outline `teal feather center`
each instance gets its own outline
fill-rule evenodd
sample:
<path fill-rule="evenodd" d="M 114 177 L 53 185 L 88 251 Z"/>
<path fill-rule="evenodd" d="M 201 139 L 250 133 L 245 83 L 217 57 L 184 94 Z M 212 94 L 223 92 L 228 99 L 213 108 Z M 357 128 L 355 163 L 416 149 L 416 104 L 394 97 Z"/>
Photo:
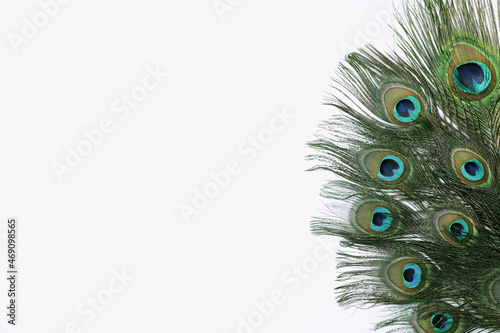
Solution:
<path fill-rule="evenodd" d="M 392 155 L 386 155 L 382 160 L 379 167 L 378 176 L 381 180 L 390 182 L 398 180 L 403 174 L 405 170 L 404 162 L 399 157 Z"/>
<path fill-rule="evenodd" d="M 393 221 L 393 217 L 389 216 L 392 212 L 390 210 L 384 207 L 376 207 L 373 212 L 371 221 L 370 226 L 371 229 L 376 232 L 383 232 L 387 230 L 391 227 Z"/>
<path fill-rule="evenodd" d="M 492 74 L 490 69 L 484 63 L 476 61 L 472 61 L 461 64 L 454 69 L 453 74 L 453 80 L 458 89 L 459 89 L 463 92 L 473 94 L 479 94 L 484 91 L 488 88 L 492 80 Z"/>
<path fill-rule="evenodd" d="M 451 315 L 447 313 L 435 313 L 431 318 L 431 323 L 434 331 L 438 333 L 445 333 L 449 331 L 452 328 L 453 324 L 453 319 Z"/>
<path fill-rule="evenodd" d="M 417 287 L 420 285 L 422 277 L 422 271 L 419 265 L 413 263 L 409 263 L 404 266 L 402 273 L 403 281 L 405 286 L 412 289 Z"/>
<path fill-rule="evenodd" d="M 407 96 L 396 103 L 393 110 L 393 114 L 395 118 L 399 121 L 403 123 L 410 123 L 418 119 L 422 109 L 422 107 L 418 99 L 413 96 Z"/>
<path fill-rule="evenodd" d="M 448 229 L 448 232 L 450 236 L 451 237 L 457 241 L 463 241 L 468 235 L 470 231 L 468 224 L 462 219 L 457 219 L 451 224 L 450 225 Z"/>
<path fill-rule="evenodd" d="M 467 179 L 471 181 L 478 181 L 482 179 L 485 175 L 485 169 L 483 165 L 478 159 L 474 158 L 469 160 L 462 165 L 460 170 L 461 170 L 462 175 Z"/>

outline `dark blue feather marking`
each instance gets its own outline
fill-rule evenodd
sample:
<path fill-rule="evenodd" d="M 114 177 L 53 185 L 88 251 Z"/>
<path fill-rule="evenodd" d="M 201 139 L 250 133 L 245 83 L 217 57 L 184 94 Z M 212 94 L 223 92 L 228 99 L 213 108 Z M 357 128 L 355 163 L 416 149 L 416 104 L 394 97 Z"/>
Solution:
<path fill-rule="evenodd" d="M 456 86 L 458 88 L 463 92 L 473 94 L 479 94 L 484 91 L 488 88 L 491 82 L 492 78 L 492 74 L 490 69 L 485 64 L 481 62 L 471 61 L 460 65 L 455 68 L 453 74 L 453 79 Z"/>
<path fill-rule="evenodd" d="M 411 100 L 407 99 L 402 99 L 404 100 L 399 101 L 396 106 L 397 113 L 402 117 L 407 118 L 410 116 L 410 111 L 414 111 L 415 110 L 415 106 L 413 102 Z"/>
<path fill-rule="evenodd" d="M 416 120 L 419 116 L 422 110 L 421 104 L 417 98 L 413 96 L 407 96 L 397 102 L 393 110 L 393 114 L 396 119 L 400 122 L 405 123 L 410 123 Z"/>
<path fill-rule="evenodd" d="M 475 163 L 473 162 L 467 162 L 465 165 L 465 169 L 468 174 L 474 177 L 475 176 L 476 176 L 477 171 L 481 168 Z"/>
<path fill-rule="evenodd" d="M 431 323 L 435 332 L 442 333 L 448 332 L 452 327 L 453 325 L 453 319 L 451 315 L 447 313 L 436 313 L 438 314 L 434 314 L 431 318 Z"/>
<path fill-rule="evenodd" d="M 402 159 L 394 155 L 386 155 L 379 165 L 379 169 L 378 174 L 379 179 L 390 182 L 398 180 L 403 174 L 405 170 L 405 165 Z"/>
<path fill-rule="evenodd" d="M 485 169 L 483 165 L 478 159 L 475 158 L 468 161 L 462 165 L 461 170 L 462 175 L 468 180 L 471 181 L 478 181 L 482 179 L 485 175 Z"/>
<path fill-rule="evenodd" d="M 387 230 L 391 227 L 393 221 L 393 217 L 390 215 L 392 214 L 390 210 L 384 207 L 376 207 L 373 212 L 372 215 L 372 219 L 371 224 L 370 226 L 373 231 L 379 232 L 383 232 Z"/>
<path fill-rule="evenodd" d="M 413 268 L 409 268 L 405 270 L 403 274 L 405 281 L 409 282 L 413 282 L 415 277 L 415 270 Z"/>
<path fill-rule="evenodd" d="M 464 226 L 461 224 L 457 223 L 453 223 L 450 228 L 450 232 L 454 235 L 458 237 L 461 236 L 464 229 Z"/>
<path fill-rule="evenodd" d="M 450 225 L 448 231 L 450 236 L 456 240 L 458 241 L 462 241 L 466 239 L 466 238 L 469 234 L 470 230 L 469 225 L 462 219 L 457 219 Z"/>
<path fill-rule="evenodd" d="M 471 62 L 458 66 L 457 69 L 460 76 L 460 80 L 461 80 L 463 84 L 469 88 L 473 88 L 474 82 L 480 84 L 484 82 L 485 77 L 483 69 L 476 63 Z"/>
<path fill-rule="evenodd" d="M 373 219 L 372 221 L 374 225 L 378 226 L 382 226 L 383 224 L 383 222 L 386 218 L 386 214 L 382 213 L 376 213 L 373 215 Z"/>
<path fill-rule="evenodd" d="M 422 270 L 419 265 L 413 263 L 409 263 L 404 266 L 402 274 L 404 284 L 407 288 L 411 288 L 411 289 L 415 288 L 419 286 L 422 280 Z"/>
<path fill-rule="evenodd" d="M 380 173 L 385 177 L 393 177 L 394 175 L 394 170 L 396 170 L 400 168 L 399 164 L 395 160 L 391 159 L 386 159 L 384 160 L 383 160 L 380 166 Z"/>

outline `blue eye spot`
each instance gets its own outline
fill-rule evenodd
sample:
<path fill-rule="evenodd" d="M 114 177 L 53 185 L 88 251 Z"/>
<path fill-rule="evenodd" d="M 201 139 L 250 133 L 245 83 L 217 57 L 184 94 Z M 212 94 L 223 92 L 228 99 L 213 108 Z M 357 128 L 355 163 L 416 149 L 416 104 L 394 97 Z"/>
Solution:
<path fill-rule="evenodd" d="M 475 163 L 471 162 L 467 162 L 464 166 L 465 170 L 468 174 L 472 176 L 476 176 L 476 175 L 479 170 L 479 166 Z"/>
<path fill-rule="evenodd" d="M 405 168 L 403 161 L 399 157 L 392 155 L 388 155 L 381 161 L 378 174 L 379 178 L 384 181 L 395 181 L 401 177 L 404 172 Z"/>
<path fill-rule="evenodd" d="M 410 116 L 410 111 L 414 111 L 415 110 L 415 106 L 413 102 L 408 99 L 404 99 L 400 101 L 399 101 L 397 105 L 396 106 L 396 110 L 400 117 L 407 118 Z"/>
<path fill-rule="evenodd" d="M 454 239 L 458 241 L 462 241 L 468 236 L 470 229 L 468 224 L 462 219 L 457 219 L 450 225 L 448 231 L 450 236 Z"/>
<path fill-rule="evenodd" d="M 447 313 L 436 313 L 438 314 L 434 314 L 431 318 L 431 323 L 434 331 L 438 333 L 443 333 L 447 332 L 452 328 L 453 324 L 453 319 L 451 315 Z"/>
<path fill-rule="evenodd" d="M 376 207 L 373 212 L 370 227 L 373 231 L 378 232 L 383 232 L 390 228 L 390 225 L 391 227 L 393 221 L 393 217 L 391 217 L 391 213 L 392 214 L 390 210 L 384 207 Z"/>
<path fill-rule="evenodd" d="M 411 288 L 411 289 L 415 288 L 419 286 L 421 282 L 421 279 L 422 271 L 418 264 L 409 263 L 404 266 L 402 274 L 404 284 L 407 288 Z"/>
<path fill-rule="evenodd" d="M 403 123 L 408 123 L 412 122 L 417 119 L 422 109 L 421 105 L 417 98 L 413 96 L 409 96 L 404 98 L 397 102 L 393 110 L 393 114 L 395 118 L 399 121 Z"/>
<path fill-rule="evenodd" d="M 475 158 L 468 161 L 462 165 L 461 170 L 462 175 L 468 180 L 471 181 L 478 181 L 482 179 L 485 175 L 485 170 L 483 164 L 477 159 Z"/>
<path fill-rule="evenodd" d="M 473 94 L 478 94 L 482 92 L 487 89 L 491 82 L 492 78 L 492 74 L 490 69 L 485 64 L 481 62 L 472 61 L 460 65 L 455 68 L 453 74 L 453 79 L 456 86 L 463 92 Z"/>

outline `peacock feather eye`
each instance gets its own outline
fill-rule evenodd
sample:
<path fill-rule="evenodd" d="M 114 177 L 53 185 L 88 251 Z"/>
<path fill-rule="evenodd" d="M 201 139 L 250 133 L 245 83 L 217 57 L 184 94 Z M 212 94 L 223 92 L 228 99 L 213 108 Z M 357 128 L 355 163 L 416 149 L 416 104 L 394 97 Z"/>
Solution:
<path fill-rule="evenodd" d="M 398 226 L 399 214 L 396 209 L 384 202 L 376 200 L 370 200 L 362 203 L 355 209 L 352 221 L 359 229 L 371 235 L 382 236 L 390 234 L 394 232 Z"/>
<path fill-rule="evenodd" d="M 485 53 L 480 47 L 468 42 L 456 42 L 451 45 L 451 60 L 448 69 L 448 81 L 455 94 L 461 99 L 471 101 L 478 101 L 488 96 L 495 89 L 497 82 L 497 75 L 495 67 L 485 54 Z"/>
<path fill-rule="evenodd" d="M 468 185 L 477 186 L 484 186 L 489 184 L 490 176 L 489 167 L 483 158 L 468 149 L 462 148 L 454 148 L 452 151 L 452 162 L 454 170 L 460 179 Z"/>
<path fill-rule="evenodd" d="M 445 305 L 439 306 L 432 306 L 416 312 L 412 320 L 413 327 L 420 333 L 453 333 L 459 331 L 460 327 L 460 318 L 450 306 Z"/>
<path fill-rule="evenodd" d="M 389 150 L 383 150 L 375 149 L 366 151 L 360 156 L 360 161 L 366 171 L 376 179 L 384 183 L 393 185 L 398 184 L 404 180 L 408 175 L 410 171 L 410 167 L 405 158 L 398 154 Z"/>
<path fill-rule="evenodd" d="M 392 287 L 397 290 L 407 294 L 414 294 L 419 292 L 427 286 L 427 267 L 420 259 L 406 257 L 404 258 L 400 258 L 389 264 L 385 270 L 384 277 L 385 281 Z"/>
<path fill-rule="evenodd" d="M 403 126 L 411 126 L 415 124 L 419 118 L 420 115 L 423 110 L 423 102 L 419 94 L 407 87 L 397 84 L 390 84 L 385 86 L 382 91 L 381 96 L 388 118 L 395 124 Z"/>
<path fill-rule="evenodd" d="M 444 210 L 435 214 L 434 219 L 434 223 L 435 227 L 442 237 L 448 242 L 454 245 L 460 246 L 468 243 L 475 232 L 474 224 L 469 218 L 459 212 L 448 210 Z"/>

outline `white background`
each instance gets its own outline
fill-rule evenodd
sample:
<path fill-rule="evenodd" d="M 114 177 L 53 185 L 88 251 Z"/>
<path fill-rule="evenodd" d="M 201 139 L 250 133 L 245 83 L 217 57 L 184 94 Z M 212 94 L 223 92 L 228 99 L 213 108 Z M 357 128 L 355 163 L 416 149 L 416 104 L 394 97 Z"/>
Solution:
<path fill-rule="evenodd" d="M 60 7 L 58 13 L 16 52 L 8 37 L 10 33 L 22 35 L 23 17 L 30 19 L 42 9 L 35 0 L 3 0 L 0 4 L 0 146 L 2 160 L 0 178 L 0 232 L 5 233 L 7 217 L 16 216 L 19 221 L 19 302 L 17 332 L 61 333 L 68 323 L 75 322 L 81 332 L 182 332 L 236 333 L 239 316 L 245 320 L 257 310 L 253 302 L 263 302 L 275 289 L 283 292 L 282 302 L 252 331 L 259 332 L 367 332 L 377 320 L 374 312 L 338 309 L 334 299 L 335 255 L 321 261 L 296 288 L 284 279 L 294 265 L 312 264 L 319 242 L 309 233 L 309 222 L 321 206 L 319 188 L 332 175 L 303 171 L 314 164 L 304 161 L 307 141 L 312 140 L 318 123 L 336 111 L 322 104 L 329 90 L 330 77 L 345 53 L 341 45 L 357 46 L 366 40 L 377 45 L 392 44 L 392 34 L 373 15 L 392 9 L 388 0 L 312 1 L 260 0 L 232 1 L 232 10 L 219 15 L 210 0 L 178 1 L 126 0 L 74 0 Z M 192 205 L 195 191 L 211 183 L 210 172 L 221 172 L 232 159 L 238 162 L 242 171 L 187 223 L 180 212 L 180 204 Z M 52 163 L 65 163 L 68 145 L 74 149 L 85 138 L 81 131 L 94 129 L 107 117 L 115 127 L 71 173 L 65 173 L 59 181 Z M 142 82 L 148 66 L 170 74 L 125 120 L 111 110 L 113 102 Z M 112 272 L 123 270 L 135 278 L 87 323 L 76 308 L 104 290 L 113 278 Z M 237 148 L 269 126 L 277 108 L 295 116 L 250 162 Z M 5 331 L 6 285 L 2 278 L 0 331 Z M 0 239 L 2 272 L 6 261 L 5 239 Z"/>

